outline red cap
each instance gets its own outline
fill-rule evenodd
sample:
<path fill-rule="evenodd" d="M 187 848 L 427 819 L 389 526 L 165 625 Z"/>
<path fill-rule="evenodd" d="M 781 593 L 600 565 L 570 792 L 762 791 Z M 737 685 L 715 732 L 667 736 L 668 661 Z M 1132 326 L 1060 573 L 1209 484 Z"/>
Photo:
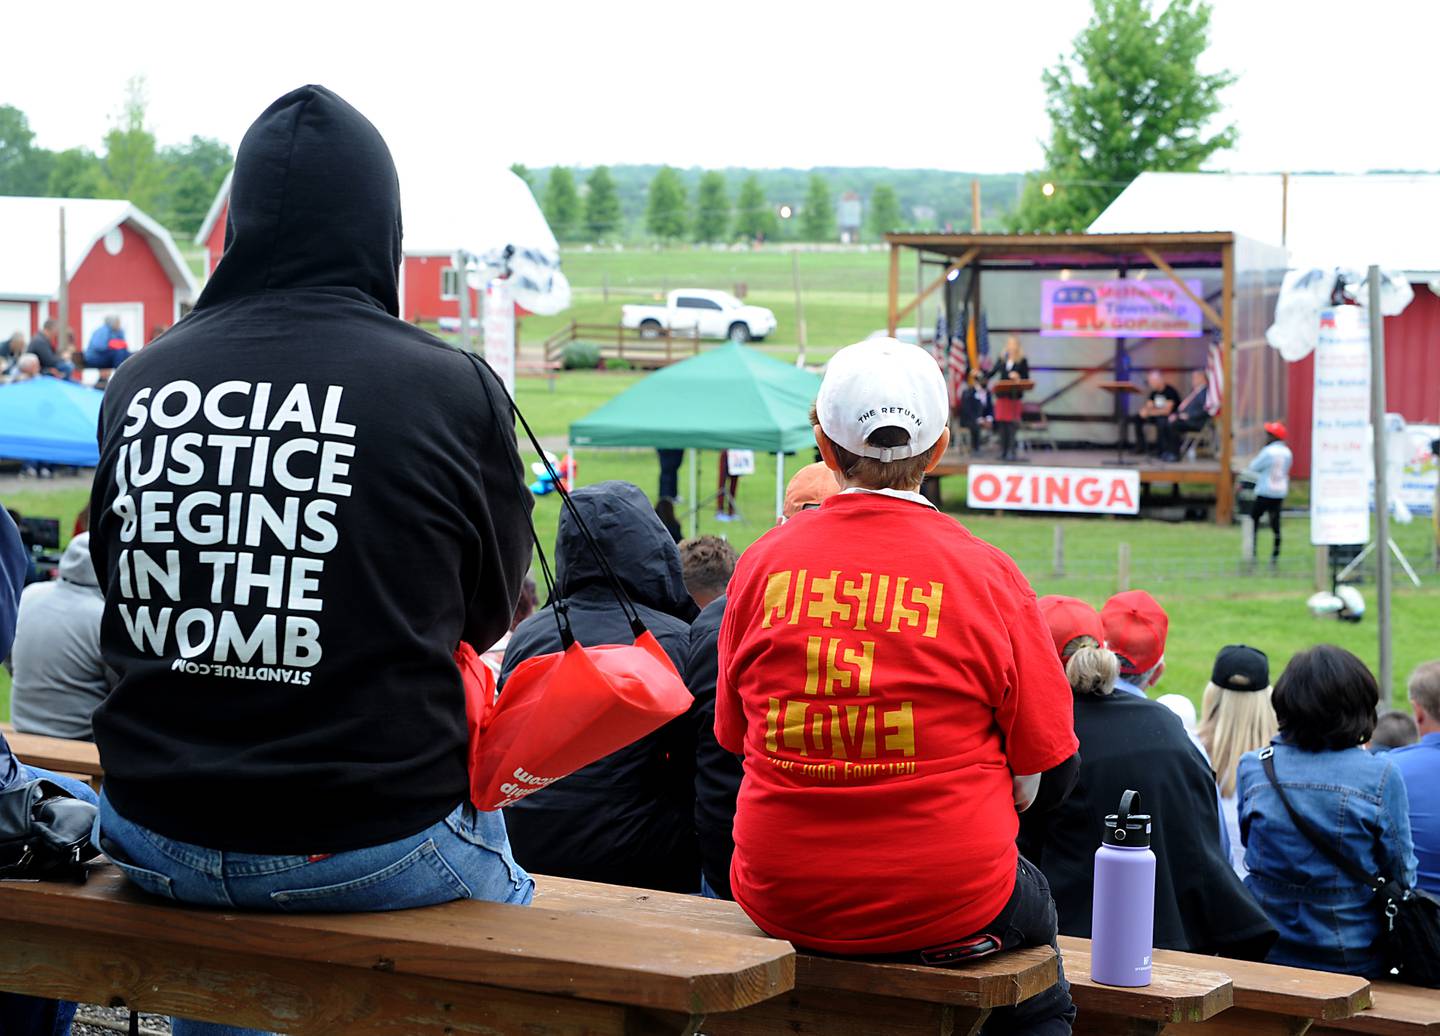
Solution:
<path fill-rule="evenodd" d="M 1057 653 L 1062 660 L 1066 659 L 1065 646 L 1077 637 L 1092 636 L 1100 645 L 1105 643 L 1105 635 L 1099 613 L 1087 603 L 1076 598 L 1062 595 L 1048 595 L 1038 599 L 1040 610 L 1049 628 Z"/>
<path fill-rule="evenodd" d="M 1266 422 L 1263 427 L 1266 432 L 1278 439 L 1283 440 L 1287 439 L 1288 435 L 1288 431 L 1286 425 L 1281 421 Z"/>
<path fill-rule="evenodd" d="M 1156 600 L 1145 591 L 1135 590 L 1116 594 L 1107 601 L 1100 612 L 1107 645 L 1121 659 L 1121 673 L 1128 675 L 1142 674 L 1152 669 L 1163 659 L 1168 631 L 1168 616 Z"/>

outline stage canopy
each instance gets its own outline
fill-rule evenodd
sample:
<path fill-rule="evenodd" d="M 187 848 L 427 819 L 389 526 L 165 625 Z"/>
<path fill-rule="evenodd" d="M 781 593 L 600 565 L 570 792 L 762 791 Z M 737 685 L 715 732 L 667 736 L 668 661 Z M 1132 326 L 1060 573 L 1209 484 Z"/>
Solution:
<path fill-rule="evenodd" d="M 98 463 L 97 428 L 103 395 L 100 391 L 42 375 L 26 381 L 0 386 L 0 457 L 25 461 L 92 467 Z"/>
<path fill-rule="evenodd" d="M 570 443 L 578 447 L 636 446 L 662 448 L 733 449 L 794 453 L 814 447 L 808 414 L 820 386 L 820 376 L 774 359 L 752 348 L 732 343 L 700 354 L 653 373 L 570 427 Z"/>

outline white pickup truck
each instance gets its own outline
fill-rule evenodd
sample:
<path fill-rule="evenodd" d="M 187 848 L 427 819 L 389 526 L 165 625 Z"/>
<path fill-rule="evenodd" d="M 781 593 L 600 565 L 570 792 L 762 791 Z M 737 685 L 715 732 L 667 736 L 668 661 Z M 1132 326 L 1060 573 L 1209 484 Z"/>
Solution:
<path fill-rule="evenodd" d="M 696 333 L 698 337 L 712 339 L 728 339 L 738 342 L 763 339 L 776 329 L 776 319 L 772 311 L 763 307 L 747 305 L 727 292 L 695 289 L 683 289 L 669 292 L 666 305 L 626 305 L 622 307 L 621 325 L 626 328 L 639 330 L 643 336 L 657 336 L 664 330 L 685 334 Z"/>

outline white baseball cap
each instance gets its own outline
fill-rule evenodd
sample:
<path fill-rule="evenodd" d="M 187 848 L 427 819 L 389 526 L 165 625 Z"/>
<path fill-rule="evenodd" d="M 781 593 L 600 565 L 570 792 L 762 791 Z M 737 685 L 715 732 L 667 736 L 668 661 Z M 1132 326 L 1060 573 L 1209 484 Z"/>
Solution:
<path fill-rule="evenodd" d="M 948 425 L 949 413 L 945 380 L 934 357 L 926 349 L 890 338 L 868 339 L 841 349 L 828 363 L 815 405 L 821 429 L 829 439 L 851 453 L 888 463 L 924 454 L 934 446 Z M 894 426 L 910 432 L 909 444 L 882 448 L 868 443 L 867 438 L 878 428 Z"/>

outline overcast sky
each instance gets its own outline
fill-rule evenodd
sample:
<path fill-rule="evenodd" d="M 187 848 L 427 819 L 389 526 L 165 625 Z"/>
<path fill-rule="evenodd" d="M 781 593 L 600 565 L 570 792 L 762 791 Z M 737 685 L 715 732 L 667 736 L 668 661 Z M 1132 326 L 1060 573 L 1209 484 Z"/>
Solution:
<path fill-rule="evenodd" d="M 309 80 L 334 88 L 369 116 L 396 150 L 445 162 L 528 165 L 663 162 L 681 166 L 892 166 L 1002 172 L 1037 168 L 1046 131 L 1040 70 L 1056 60 L 1088 18 L 1089 0 L 889 0 L 881 4 L 735 0 L 706 4 L 620 0 L 412 3 L 134 2 L 8 4 L 0 100 L 25 110 L 43 147 L 98 146 L 133 74 L 147 77 L 151 126 L 163 144 L 207 134 L 237 145 L 247 125 L 274 97 Z M 1241 77 L 1226 95 L 1241 143 L 1212 160 L 1211 168 L 1247 171 L 1396 168 L 1440 169 L 1438 0 L 1216 0 L 1208 67 L 1227 67 Z"/>

